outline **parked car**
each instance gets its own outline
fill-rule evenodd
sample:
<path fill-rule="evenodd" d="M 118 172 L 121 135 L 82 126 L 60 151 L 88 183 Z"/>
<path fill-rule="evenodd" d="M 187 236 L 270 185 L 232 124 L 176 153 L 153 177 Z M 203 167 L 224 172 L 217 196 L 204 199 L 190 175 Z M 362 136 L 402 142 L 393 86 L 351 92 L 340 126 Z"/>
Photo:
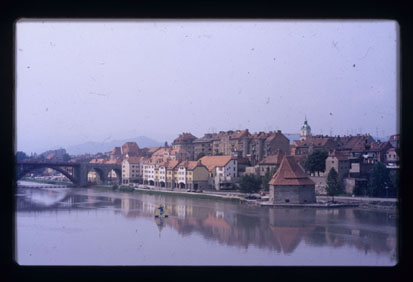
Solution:
<path fill-rule="evenodd" d="M 259 199 L 262 197 L 254 195 L 250 194 L 251 195 L 248 195 L 244 198 L 249 199 Z"/>

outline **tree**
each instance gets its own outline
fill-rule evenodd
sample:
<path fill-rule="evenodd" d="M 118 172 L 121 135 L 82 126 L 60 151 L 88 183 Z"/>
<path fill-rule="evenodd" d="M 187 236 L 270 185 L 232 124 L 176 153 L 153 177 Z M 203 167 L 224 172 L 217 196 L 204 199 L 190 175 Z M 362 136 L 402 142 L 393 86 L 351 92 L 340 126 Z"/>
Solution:
<path fill-rule="evenodd" d="M 366 185 L 365 184 L 358 181 L 357 180 L 353 189 L 353 194 L 356 196 L 366 196 L 368 194 Z"/>
<path fill-rule="evenodd" d="M 256 176 L 253 174 L 247 174 L 243 176 L 240 182 L 240 191 L 246 193 L 254 193 L 260 190 L 262 182 L 261 177 L 257 176 Z"/>
<path fill-rule="evenodd" d="M 332 199 L 334 203 L 334 196 L 335 196 L 341 193 L 342 187 L 338 174 L 334 168 L 331 168 L 328 174 L 327 179 L 327 184 L 326 191 L 328 196 L 332 196 Z"/>
<path fill-rule="evenodd" d="M 28 158 L 28 157 L 25 153 L 21 151 L 17 151 L 16 154 L 16 159 L 17 161 L 21 161 Z"/>
<path fill-rule="evenodd" d="M 264 191 L 269 191 L 269 184 L 268 184 L 271 180 L 276 170 L 273 168 L 269 169 L 271 170 L 267 170 L 265 174 L 262 178 L 262 183 L 264 187 Z"/>
<path fill-rule="evenodd" d="M 373 167 L 373 168 L 370 173 L 370 177 L 368 187 L 369 196 L 374 197 L 385 197 L 388 192 L 387 193 L 387 189 L 391 189 L 392 185 L 389 175 L 389 172 L 385 165 L 381 162 L 377 162 Z"/>
<path fill-rule="evenodd" d="M 197 161 L 204 156 L 205 156 L 205 153 L 203 152 L 201 152 L 197 155 L 196 160 Z"/>
<path fill-rule="evenodd" d="M 312 173 L 317 172 L 319 176 L 319 171 L 325 171 L 325 162 L 328 156 L 328 152 L 324 150 L 318 149 L 317 148 L 314 152 L 309 155 L 305 163 L 305 168 L 311 172 Z"/>

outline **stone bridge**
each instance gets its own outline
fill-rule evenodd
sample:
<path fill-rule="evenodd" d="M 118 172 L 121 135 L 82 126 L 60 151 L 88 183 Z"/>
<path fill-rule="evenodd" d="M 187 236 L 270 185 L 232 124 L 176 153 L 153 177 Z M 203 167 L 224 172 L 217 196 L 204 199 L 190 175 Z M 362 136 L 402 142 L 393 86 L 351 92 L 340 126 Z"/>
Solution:
<path fill-rule="evenodd" d="M 61 173 L 68 178 L 71 182 L 77 186 L 84 187 L 88 186 L 88 173 L 92 170 L 96 171 L 99 175 L 100 178 L 103 183 L 108 183 L 108 174 L 112 169 L 116 174 L 120 185 L 122 182 L 121 164 L 97 164 L 85 162 L 63 162 L 41 161 L 31 161 L 18 161 L 16 164 L 16 180 L 18 180 L 25 176 L 28 173 L 34 170 L 45 168 L 49 168 L 57 171 Z"/>

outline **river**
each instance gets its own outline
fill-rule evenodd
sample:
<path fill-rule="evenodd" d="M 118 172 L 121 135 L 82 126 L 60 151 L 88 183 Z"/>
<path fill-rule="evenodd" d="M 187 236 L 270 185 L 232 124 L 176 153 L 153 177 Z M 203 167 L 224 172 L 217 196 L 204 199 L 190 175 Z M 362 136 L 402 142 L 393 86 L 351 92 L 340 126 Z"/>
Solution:
<path fill-rule="evenodd" d="M 325 209 L 321 208 L 277 208 L 253 206 L 220 199 L 204 199 L 160 194 L 154 195 L 143 192 L 124 193 L 90 188 L 27 188 L 19 187 L 16 194 L 16 246 L 15 259 L 21 265 L 225 265 L 269 265 L 273 266 L 288 265 L 310 265 L 391 266 L 397 264 L 397 221 L 394 211 L 383 211 L 354 208 Z M 154 218 L 155 207 L 160 203 L 165 203 L 169 218 Z"/>

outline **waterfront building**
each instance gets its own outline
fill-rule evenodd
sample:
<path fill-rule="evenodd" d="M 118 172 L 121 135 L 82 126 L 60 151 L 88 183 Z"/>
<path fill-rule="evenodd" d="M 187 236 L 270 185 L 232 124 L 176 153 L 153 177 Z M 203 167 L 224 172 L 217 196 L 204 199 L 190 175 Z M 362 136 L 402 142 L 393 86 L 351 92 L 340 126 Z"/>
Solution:
<path fill-rule="evenodd" d="M 143 167 L 144 167 L 143 172 L 143 182 L 144 184 L 148 184 L 154 186 L 155 184 L 155 165 L 163 161 L 162 159 L 152 158 L 145 161 Z"/>
<path fill-rule="evenodd" d="M 202 164 L 200 160 L 197 161 L 184 161 L 179 164 L 178 167 L 183 167 L 182 171 L 184 171 L 185 177 L 185 182 L 183 187 L 181 185 L 182 181 L 180 184 L 178 179 L 179 188 L 183 188 L 198 190 L 208 189 L 208 179 L 209 175 L 208 168 Z"/>
<path fill-rule="evenodd" d="M 270 186 L 269 201 L 273 203 L 288 203 L 293 204 L 312 203 L 316 203 L 315 192 L 315 183 L 308 177 L 304 171 L 298 164 L 293 156 L 284 156 L 284 157 L 277 171 L 273 176 L 269 184 Z"/>
<path fill-rule="evenodd" d="M 143 168 L 144 158 L 142 157 L 128 157 L 130 158 L 125 158 L 122 162 L 122 182 L 123 184 L 136 183 L 143 183 Z"/>
<path fill-rule="evenodd" d="M 202 164 L 208 168 L 209 174 L 208 185 L 212 188 L 218 190 L 224 189 L 233 188 L 233 184 L 238 180 L 237 159 L 230 156 L 205 156 L 200 159 Z"/>
<path fill-rule="evenodd" d="M 182 133 L 174 140 L 172 144 L 172 148 L 177 149 L 184 149 L 189 155 L 189 160 L 193 160 L 194 158 L 194 146 L 193 141 L 197 139 L 195 136 L 190 133 Z"/>
<path fill-rule="evenodd" d="M 171 160 L 170 162 L 169 160 L 166 166 L 166 187 L 170 188 L 174 188 L 178 185 L 176 184 L 178 179 L 177 170 L 174 169 L 179 165 L 179 161 L 175 160 Z"/>

